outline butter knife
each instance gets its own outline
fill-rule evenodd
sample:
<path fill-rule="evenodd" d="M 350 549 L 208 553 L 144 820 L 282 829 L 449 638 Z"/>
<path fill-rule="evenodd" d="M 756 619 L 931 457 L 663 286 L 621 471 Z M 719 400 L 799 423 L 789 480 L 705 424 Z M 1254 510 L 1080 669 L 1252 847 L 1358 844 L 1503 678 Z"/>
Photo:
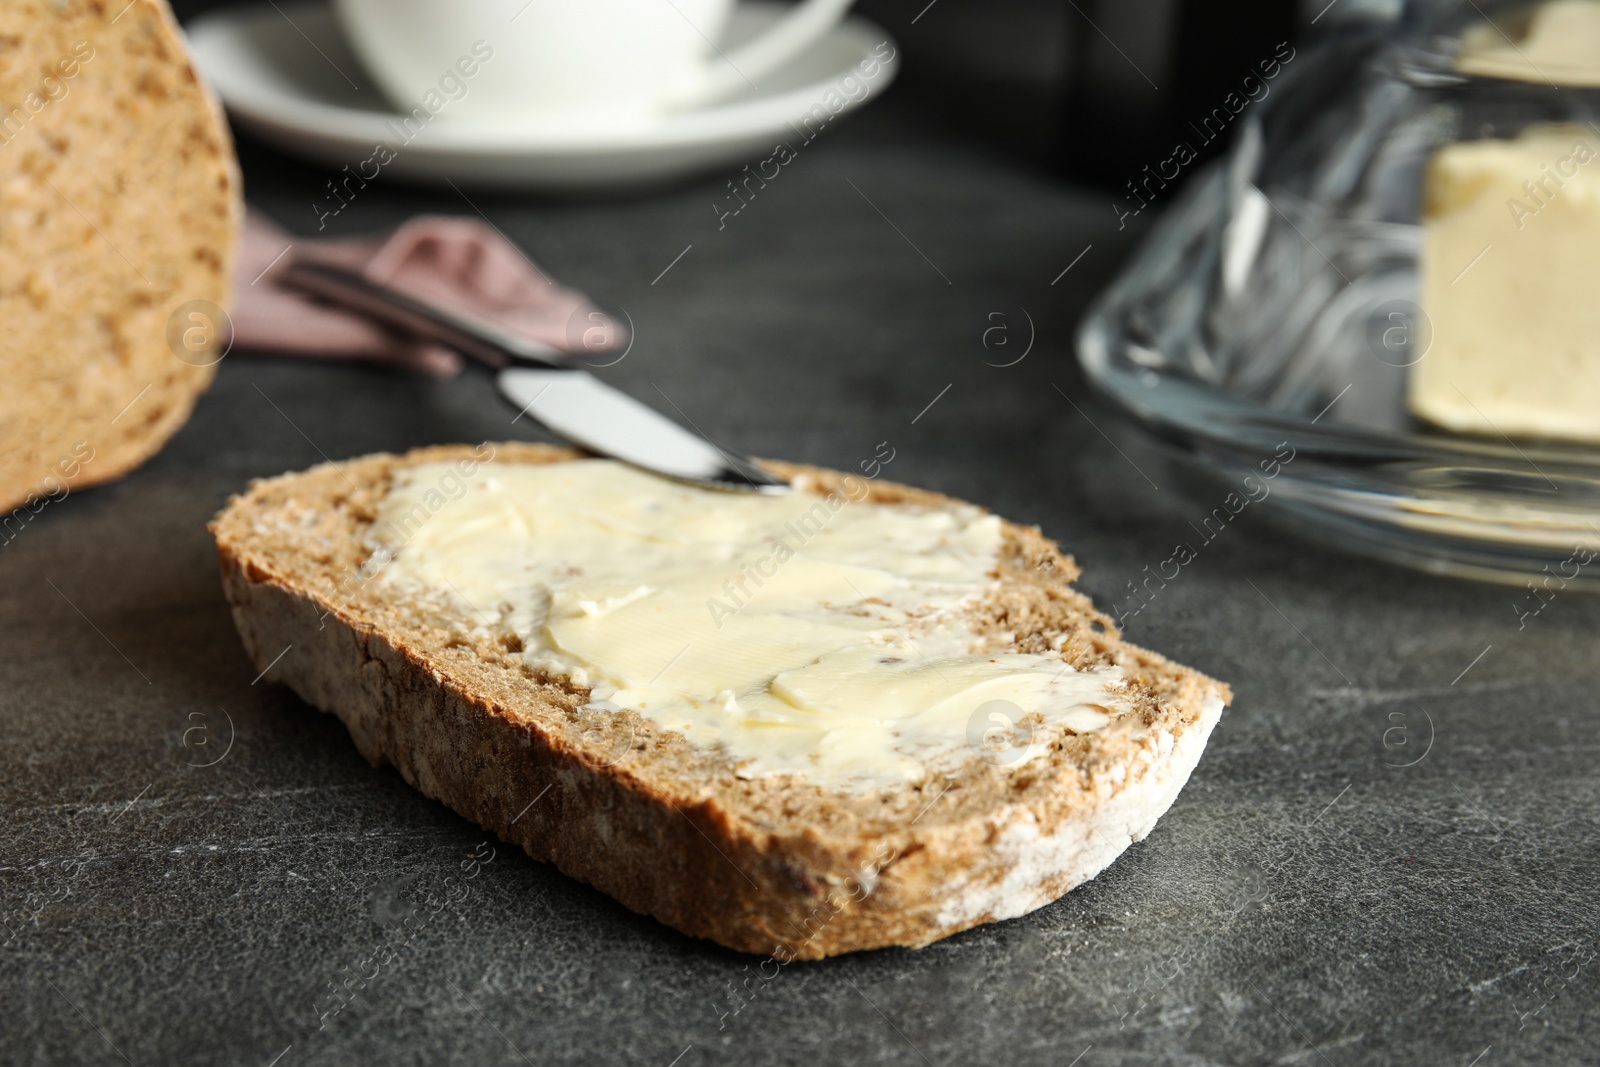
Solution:
<path fill-rule="evenodd" d="M 415 336 L 436 341 L 499 369 L 497 383 L 501 396 L 556 435 L 593 452 L 615 458 L 660 475 L 716 489 L 781 492 L 791 489 L 786 481 L 762 469 L 751 458 L 722 447 L 689 430 L 627 394 L 603 382 L 556 349 L 527 340 L 477 316 L 442 308 L 371 281 L 355 270 L 314 262 L 291 263 L 277 277 L 283 284 L 363 314 Z"/>

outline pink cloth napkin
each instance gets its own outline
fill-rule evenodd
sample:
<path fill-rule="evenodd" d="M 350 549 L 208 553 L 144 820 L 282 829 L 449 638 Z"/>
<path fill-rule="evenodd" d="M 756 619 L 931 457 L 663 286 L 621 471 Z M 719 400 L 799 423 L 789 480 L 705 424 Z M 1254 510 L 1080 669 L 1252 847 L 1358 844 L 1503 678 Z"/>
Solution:
<path fill-rule="evenodd" d="M 310 239 L 292 236 L 252 209 L 246 216 L 234 281 L 232 316 L 235 346 L 314 358 L 357 359 L 387 363 L 426 374 L 446 376 L 460 372 L 463 357 L 447 347 L 398 333 L 360 314 L 329 305 L 276 283 L 275 278 L 294 259 L 318 260 L 359 270 L 368 278 L 434 304 L 473 313 L 522 336 L 567 351 L 600 352 L 616 344 L 621 330 L 579 293 L 556 284 L 494 228 L 473 218 L 419 215 L 387 236 L 347 239 Z"/>

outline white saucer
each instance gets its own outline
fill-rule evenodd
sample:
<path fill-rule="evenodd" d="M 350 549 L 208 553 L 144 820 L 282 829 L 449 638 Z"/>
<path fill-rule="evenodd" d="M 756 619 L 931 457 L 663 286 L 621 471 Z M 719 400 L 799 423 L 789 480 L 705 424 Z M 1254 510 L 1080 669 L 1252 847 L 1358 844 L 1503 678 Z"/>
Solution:
<path fill-rule="evenodd" d="M 638 128 L 581 131 L 493 130 L 452 122 L 442 112 L 408 142 L 396 130 L 400 117 L 372 85 L 347 47 L 326 0 L 228 7 L 196 19 L 186 28 L 194 59 L 239 126 L 282 148 L 338 168 L 369 169 L 378 143 L 389 145 L 394 157 L 381 165 L 381 173 L 417 180 L 523 190 L 582 190 L 650 184 L 734 163 L 758 163 L 781 141 L 800 152 L 809 132 L 882 92 L 898 71 L 898 49 L 885 31 L 860 17 L 849 17 L 784 68 L 760 79 L 762 85 L 718 104 L 663 117 Z M 735 45 L 757 34 L 788 9 L 786 5 L 746 0 L 734 12 L 725 45 Z M 885 42 L 874 77 L 862 78 L 857 67 Z M 839 81 L 851 75 L 856 99 L 851 101 Z"/>

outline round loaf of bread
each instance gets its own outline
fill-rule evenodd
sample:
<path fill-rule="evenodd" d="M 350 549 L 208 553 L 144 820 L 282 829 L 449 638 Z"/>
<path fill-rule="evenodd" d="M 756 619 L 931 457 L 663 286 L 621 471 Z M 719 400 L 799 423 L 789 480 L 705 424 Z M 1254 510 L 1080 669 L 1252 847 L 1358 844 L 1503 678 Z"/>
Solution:
<path fill-rule="evenodd" d="M 5 334 L 0 363 L 0 540 L 10 540 L 50 498 L 119 476 L 151 456 L 184 422 L 229 343 L 225 306 L 241 209 L 236 162 L 219 106 L 198 79 L 166 0 L 7 0 L 0 8 L 0 318 Z"/>

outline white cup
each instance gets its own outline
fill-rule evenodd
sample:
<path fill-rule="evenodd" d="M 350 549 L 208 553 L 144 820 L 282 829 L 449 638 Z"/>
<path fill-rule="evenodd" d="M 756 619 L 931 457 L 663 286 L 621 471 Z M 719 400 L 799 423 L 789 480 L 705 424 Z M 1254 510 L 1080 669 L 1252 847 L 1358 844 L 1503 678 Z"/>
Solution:
<path fill-rule="evenodd" d="M 609 127 L 642 123 L 661 114 L 711 102 L 754 84 L 813 43 L 841 18 L 852 0 L 803 0 L 763 34 L 731 50 L 719 45 L 736 0 L 334 0 L 334 9 L 356 55 L 387 97 L 404 113 L 425 106 L 431 116 L 500 127 Z"/>

